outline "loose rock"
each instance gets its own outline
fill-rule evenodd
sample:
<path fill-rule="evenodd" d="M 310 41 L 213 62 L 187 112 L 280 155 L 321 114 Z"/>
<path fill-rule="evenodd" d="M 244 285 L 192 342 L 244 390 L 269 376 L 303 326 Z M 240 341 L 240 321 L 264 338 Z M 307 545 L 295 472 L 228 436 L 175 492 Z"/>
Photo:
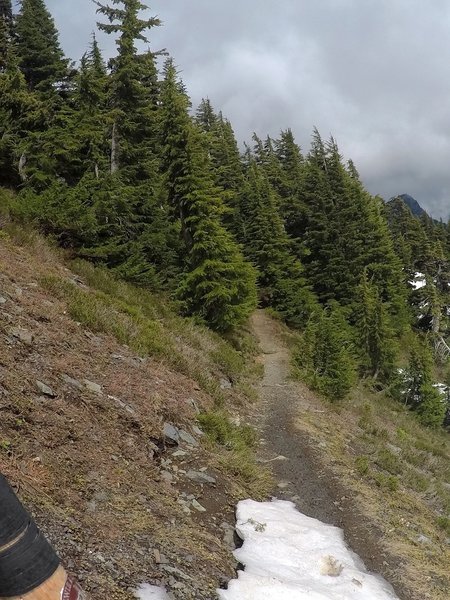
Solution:
<path fill-rule="evenodd" d="M 86 379 L 83 380 L 83 381 L 85 388 L 94 393 L 98 393 L 98 394 L 102 393 L 102 389 L 101 385 L 98 384 Z"/>
<path fill-rule="evenodd" d="M 164 437 L 173 442 L 177 444 L 179 443 L 180 439 L 180 433 L 178 429 L 176 427 L 169 423 L 164 423 L 163 433 Z"/>
<path fill-rule="evenodd" d="M 77 388 L 75 389 L 82 390 L 83 386 L 81 382 L 71 377 L 66 374 L 62 374 L 61 377 L 63 381 L 72 387 Z"/>
<path fill-rule="evenodd" d="M 184 442 L 191 446 L 198 446 L 198 442 L 192 435 L 187 432 L 183 430 L 179 430 L 179 438 Z"/>
<path fill-rule="evenodd" d="M 33 341 L 33 337 L 32 333 L 27 330 L 23 328 L 13 328 L 10 332 L 13 337 L 14 337 L 23 343 L 29 345 L 31 345 Z"/>
<path fill-rule="evenodd" d="M 50 387 L 44 383 L 38 380 L 37 379 L 36 384 L 36 385 L 41 394 L 48 397 L 55 398 L 57 394 Z"/>
<path fill-rule="evenodd" d="M 205 473 L 197 471 L 189 470 L 186 475 L 189 479 L 197 483 L 204 484 L 208 483 L 209 484 L 214 484 L 216 483 L 216 479 L 214 477 L 210 476 Z"/>

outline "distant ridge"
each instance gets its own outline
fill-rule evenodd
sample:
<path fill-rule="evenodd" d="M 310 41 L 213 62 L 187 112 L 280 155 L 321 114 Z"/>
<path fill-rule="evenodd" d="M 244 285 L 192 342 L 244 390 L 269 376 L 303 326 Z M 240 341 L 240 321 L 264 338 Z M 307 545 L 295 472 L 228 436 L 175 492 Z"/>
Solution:
<path fill-rule="evenodd" d="M 419 217 L 424 214 L 428 214 L 426 212 L 415 199 L 411 196 L 407 194 L 402 194 L 396 197 L 401 198 L 411 211 L 413 215 Z"/>

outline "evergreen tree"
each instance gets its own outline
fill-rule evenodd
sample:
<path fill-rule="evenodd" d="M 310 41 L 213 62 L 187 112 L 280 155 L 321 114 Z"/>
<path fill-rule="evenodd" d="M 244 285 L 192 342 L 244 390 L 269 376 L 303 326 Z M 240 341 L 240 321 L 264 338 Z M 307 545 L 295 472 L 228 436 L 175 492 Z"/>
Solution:
<path fill-rule="evenodd" d="M 137 0 L 113 0 L 114 7 L 95 2 L 98 7 L 97 12 L 105 16 L 110 23 L 98 23 L 99 29 L 106 32 L 119 34 L 117 40 L 118 56 L 110 62 L 112 68 L 109 97 L 113 120 L 111 128 L 111 173 L 115 173 L 121 168 L 121 176 L 129 181 L 151 179 L 155 181 L 158 168 L 155 153 L 157 115 L 156 114 L 156 86 L 157 72 L 155 62 L 155 54 L 149 51 L 142 55 L 137 54 L 136 41 L 148 42 L 145 32 L 161 24 L 156 17 L 141 19 L 139 14 L 148 7 Z M 121 9 L 115 5 L 122 5 Z"/>
<path fill-rule="evenodd" d="M 30 89 L 45 92 L 52 91 L 66 79 L 68 74 L 68 61 L 65 59 L 58 40 L 58 33 L 53 20 L 45 5 L 44 0 L 21 0 L 20 10 L 16 20 L 15 30 L 17 50 L 21 69 Z"/>
<path fill-rule="evenodd" d="M 0 73 L 6 68 L 7 55 L 13 34 L 13 17 L 11 0 L 0 0 Z"/>
<path fill-rule="evenodd" d="M 420 419 L 425 425 L 433 427 L 440 427 L 443 423 L 446 411 L 446 406 L 445 399 L 433 385 L 433 359 L 431 350 L 427 342 L 417 338 L 411 348 L 407 378 L 408 388 L 405 399 L 407 404 L 417 413 Z"/>
<path fill-rule="evenodd" d="M 243 255 L 231 235 L 221 224 L 222 205 L 219 190 L 212 181 L 208 156 L 201 141 L 201 136 L 188 115 L 189 100 L 178 80 L 173 62 L 169 59 L 165 66 L 165 75 L 161 94 L 162 116 L 163 166 L 169 203 L 180 222 L 187 253 L 186 269 L 178 291 L 186 313 L 198 316 L 215 329 L 225 331 L 241 323 L 250 314 L 256 303 L 255 274 L 250 265 L 244 261 Z"/>
<path fill-rule="evenodd" d="M 25 166 L 25 152 L 29 135 L 42 121 L 43 107 L 37 98 L 29 93 L 24 77 L 19 68 L 18 61 L 13 46 L 9 46 L 4 69 L 0 73 L 0 185 L 11 187 L 16 187 L 26 179 Z"/>
<path fill-rule="evenodd" d="M 275 195 L 266 175 L 253 159 L 250 159 L 245 185 L 242 190 L 240 211 L 241 219 L 240 239 L 244 245 L 247 256 L 258 269 L 261 298 L 264 303 L 277 309 L 290 324 L 301 325 L 305 323 L 316 303 L 315 298 L 306 285 L 301 264 L 292 251 L 292 245 L 286 233 L 278 209 Z"/>
<path fill-rule="evenodd" d="M 342 400 L 349 392 L 356 379 L 356 371 L 351 340 L 351 332 L 342 311 L 338 305 L 334 304 L 325 309 L 314 312 L 308 323 L 304 333 L 302 341 L 294 355 L 295 362 L 310 385 L 332 400 Z"/>
<path fill-rule="evenodd" d="M 357 324 L 358 340 L 362 353 L 362 365 L 365 373 L 375 378 L 379 377 L 383 381 L 387 381 L 393 376 L 396 351 L 393 332 L 390 328 L 388 315 L 379 293 L 378 289 L 373 280 L 369 280 L 367 269 L 365 269 L 358 291 L 359 305 L 357 312 Z"/>

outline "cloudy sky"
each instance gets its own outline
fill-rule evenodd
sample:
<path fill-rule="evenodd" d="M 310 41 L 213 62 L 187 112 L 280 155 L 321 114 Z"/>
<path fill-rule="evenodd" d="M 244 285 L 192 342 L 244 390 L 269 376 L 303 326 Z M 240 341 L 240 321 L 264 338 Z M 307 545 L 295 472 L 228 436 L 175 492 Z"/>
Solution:
<path fill-rule="evenodd" d="M 152 0 L 149 14 L 159 16 L 165 25 L 151 32 L 151 49 L 167 48 L 179 67 L 194 103 L 207 96 L 231 120 L 240 140 L 249 140 L 254 130 L 262 137 L 268 134 L 276 137 L 281 129 L 291 127 L 302 148 L 307 151 L 313 126 L 317 126 L 323 137 L 333 134 L 345 156 L 353 159 L 368 189 L 386 198 L 408 192 L 436 217 L 450 216 L 450 1 L 444 0 L 269 0 Z M 96 20 L 95 7 L 90 0 L 47 0 L 47 5 L 56 19 L 64 49 L 70 58 L 79 58 L 87 45 Z M 114 41 L 102 35 L 99 41 L 106 55 L 114 53 Z"/>

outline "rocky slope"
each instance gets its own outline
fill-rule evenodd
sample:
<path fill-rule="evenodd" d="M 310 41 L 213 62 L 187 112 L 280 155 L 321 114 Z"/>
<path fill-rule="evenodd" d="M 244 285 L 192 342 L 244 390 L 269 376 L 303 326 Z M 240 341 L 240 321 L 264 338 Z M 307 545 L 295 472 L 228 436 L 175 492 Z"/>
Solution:
<path fill-rule="evenodd" d="M 211 333 L 175 317 L 160 300 L 118 285 L 86 266 L 84 277 L 71 272 L 41 238 L 16 231 L 13 237 L 0 231 L 0 471 L 7 476 L 61 555 L 69 571 L 73 572 L 93 598 L 132 598 L 132 590 L 142 582 L 167 584 L 175 598 L 212 598 L 216 587 L 233 576 L 235 566 L 231 554 L 235 500 L 246 496 L 259 477 L 242 476 L 228 451 L 206 440 L 196 421 L 197 414 L 225 402 L 231 407 L 245 402 L 244 388 L 250 384 L 251 374 L 245 372 L 243 354 Z M 86 285 L 91 278 L 103 291 Z"/>

